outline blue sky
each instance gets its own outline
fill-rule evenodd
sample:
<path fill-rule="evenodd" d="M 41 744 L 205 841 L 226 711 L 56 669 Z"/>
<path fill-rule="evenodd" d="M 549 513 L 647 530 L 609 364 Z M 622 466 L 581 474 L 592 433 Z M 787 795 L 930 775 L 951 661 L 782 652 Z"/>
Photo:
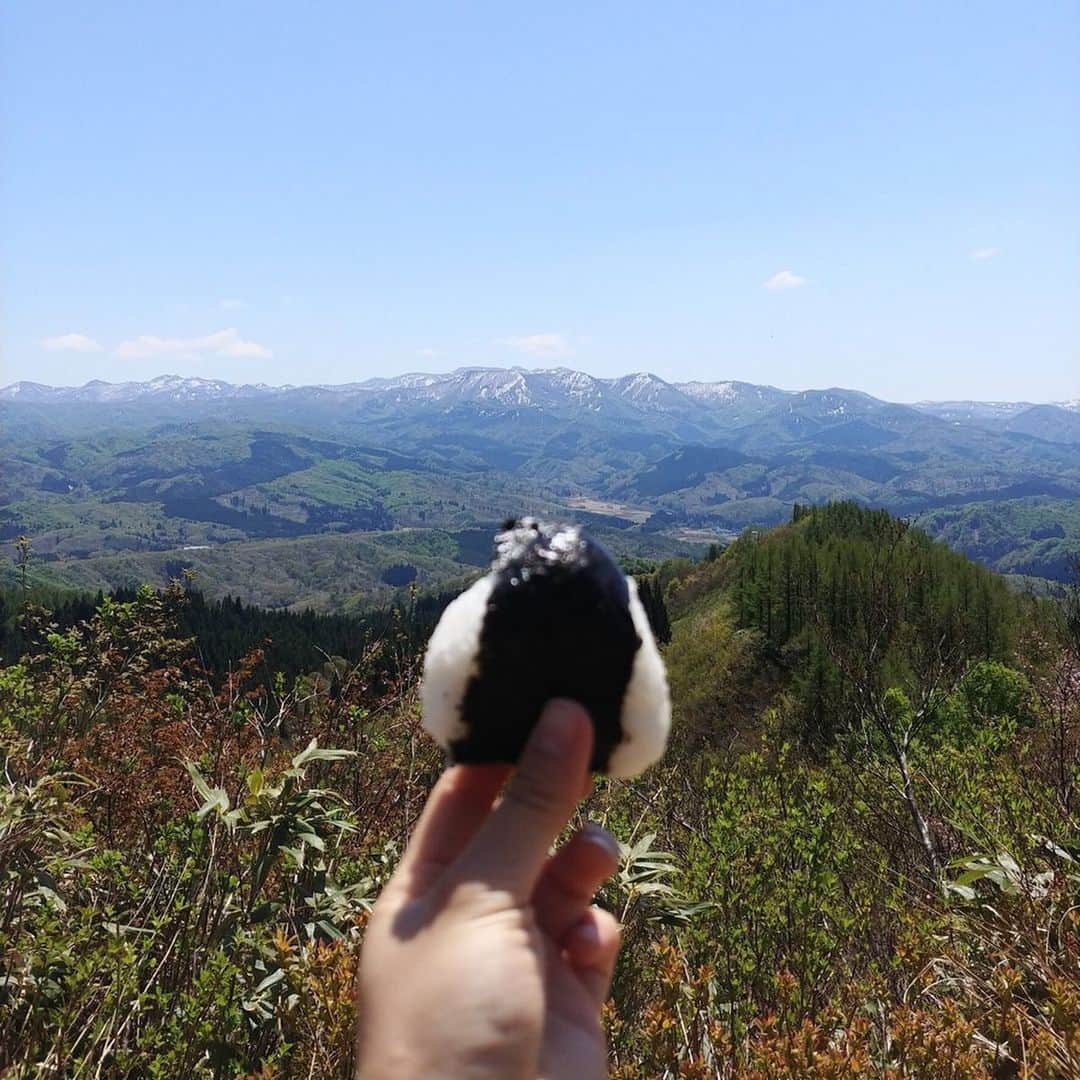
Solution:
<path fill-rule="evenodd" d="M 263 382 L 330 382 L 471 364 L 573 366 L 602 376 L 647 368 L 669 379 L 743 379 L 794 388 L 843 384 L 897 400 L 952 397 L 1059 399 L 1080 397 L 1080 6 L 1070 0 L 1029 3 L 489 3 L 79 3 L 6 4 L 2 17 L 4 327 L 0 382 L 144 378 L 167 371 Z"/>

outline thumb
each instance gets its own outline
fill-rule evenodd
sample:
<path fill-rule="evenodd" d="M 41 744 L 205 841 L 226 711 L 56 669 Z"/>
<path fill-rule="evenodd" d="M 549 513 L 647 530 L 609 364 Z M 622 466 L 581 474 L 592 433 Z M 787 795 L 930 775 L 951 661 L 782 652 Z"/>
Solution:
<path fill-rule="evenodd" d="M 504 889 L 523 901 L 529 898 L 548 856 L 550 847 L 571 816 L 582 793 L 592 751 L 593 730 L 586 710 L 575 702 L 556 699 L 547 704 L 525 747 L 516 771 L 507 786 L 502 800 L 488 817 L 448 876 L 462 880 L 482 880 L 493 888 Z"/>

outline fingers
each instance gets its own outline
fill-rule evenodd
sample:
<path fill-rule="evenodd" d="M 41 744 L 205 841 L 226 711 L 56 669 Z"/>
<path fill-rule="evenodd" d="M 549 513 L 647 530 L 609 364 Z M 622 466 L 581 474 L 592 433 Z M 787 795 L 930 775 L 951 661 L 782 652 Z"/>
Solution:
<path fill-rule="evenodd" d="M 460 853 L 470 841 L 488 814 L 494 800 L 510 771 L 510 767 L 503 765 L 456 765 L 447 770 L 433 788 L 395 875 L 395 884 L 411 898 L 424 891 Z"/>
<path fill-rule="evenodd" d="M 619 850 L 615 838 L 600 826 L 590 821 L 547 861 L 533 894 L 533 906 L 539 926 L 548 936 L 557 941 L 579 920 L 588 907 L 598 887 L 618 869 Z"/>
<path fill-rule="evenodd" d="M 560 700 L 549 702 L 531 735 L 503 797 L 476 834 L 451 872 L 451 877 L 463 880 L 483 880 L 490 888 L 506 890 L 523 903 L 530 898 L 552 844 L 573 813 L 583 787 L 592 750 L 592 726 L 586 711 L 576 703 Z"/>
<path fill-rule="evenodd" d="M 562 942 L 568 961 L 575 971 L 585 988 L 599 1008 L 607 998 L 620 945 L 621 933 L 618 922 L 611 913 L 595 907 L 589 907 L 581 918 L 568 932 Z"/>

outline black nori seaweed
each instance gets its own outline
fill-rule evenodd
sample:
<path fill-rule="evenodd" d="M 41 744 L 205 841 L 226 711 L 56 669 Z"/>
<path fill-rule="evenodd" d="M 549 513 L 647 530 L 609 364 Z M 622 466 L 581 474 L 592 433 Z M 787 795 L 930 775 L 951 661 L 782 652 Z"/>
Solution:
<path fill-rule="evenodd" d="M 467 685 L 461 713 L 468 733 L 450 745 L 455 761 L 475 763 L 516 761 L 545 703 L 556 697 L 577 700 L 588 710 L 596 730 L 592 769 L 604 772 L 613 749 L 623 738 L 619 714 L 640 642 L 629 611 L 629 588 L 621 571 L 604 549 L 584 536 L 568 547 L 566 527 L 542 527 L 527 519 L 520 523 L 508 522 L 501 554 L 493 567 L 495 581 L 480 634 L 478 670 Z M 561 536 L 561 545 L 551 546 Z"/>

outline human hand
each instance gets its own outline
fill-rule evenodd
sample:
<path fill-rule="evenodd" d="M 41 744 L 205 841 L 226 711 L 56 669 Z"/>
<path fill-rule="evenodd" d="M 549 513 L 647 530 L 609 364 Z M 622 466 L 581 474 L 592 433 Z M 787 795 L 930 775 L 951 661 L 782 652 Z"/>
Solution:
<path fill-rule="evenodd" d="M 606 1046 L 600 1019 L 619 945 L 619 928 L 613 915 L 589 905 L 596 888 L 617 868 L 618 848 L 611 835 L 589 824 L 552 856 L 549 849 L 588 787 L 593 728 L 584 709 L 572 702 L 554 700 L 544 711 L 497 806 L 491 805 L 511 770 L 504 766 L 453 766 L 436 783 L 400 864 L 375 906 L 366 934 L 358 975 L 358 1076 L 364 1080 L 443 1077 L 509 1080 L 589 1080 L 606 1075 Z"/>

